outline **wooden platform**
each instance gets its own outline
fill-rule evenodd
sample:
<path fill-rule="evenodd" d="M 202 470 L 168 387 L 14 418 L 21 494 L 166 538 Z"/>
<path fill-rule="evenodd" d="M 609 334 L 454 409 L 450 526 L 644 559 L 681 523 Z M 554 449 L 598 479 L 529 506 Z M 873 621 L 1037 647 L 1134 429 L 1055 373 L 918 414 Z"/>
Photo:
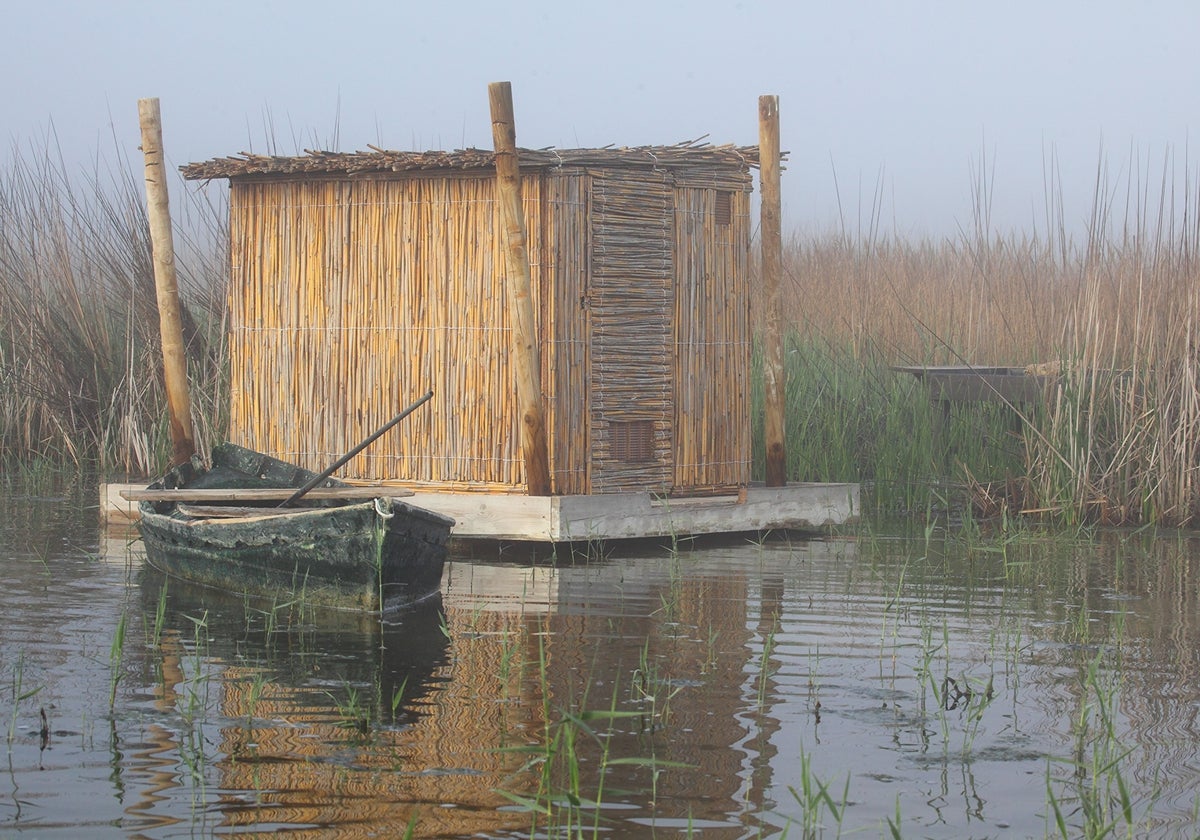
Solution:
<path fill-rule="evenodd" d="M 1010 410 L 1012 431 L 1019 435 L 1027 408 L 1044 401 L 1054 377 L 1029 373 L 1024 368 L 1007 366 L 958 366 L 893 366 L 892 370 L 913 375 L 927 386 L 932 412 L 932 432 L 934 448 L 951 461 L 954 453 L 947 451 L 942 441 L 950 422 L 953 408 L 967 404 L 992 403 L 1006 406 Z"/>
<path fill-rule="evenodd" d="M 564 542 L 783 530 L 814 530 L 855 521 L 859 514 L 859 485 L 849 484 L 793 484 L 783 488 L 749 487 L 740 495 L 674 499 L 664 499 L 645 493 L 550 497 L 417 491 L 411 495 L 397 487 L 396 495 L 406 495 L 407 502 L 453 517 L 457 523 L 451 535 L 457 538 Z M 120 494 L 144 489 L 144 485 L 106 484 L 100 487 L 101 519 L 109 523 L 129 523 L 137 520 L 137 505 Z"/>

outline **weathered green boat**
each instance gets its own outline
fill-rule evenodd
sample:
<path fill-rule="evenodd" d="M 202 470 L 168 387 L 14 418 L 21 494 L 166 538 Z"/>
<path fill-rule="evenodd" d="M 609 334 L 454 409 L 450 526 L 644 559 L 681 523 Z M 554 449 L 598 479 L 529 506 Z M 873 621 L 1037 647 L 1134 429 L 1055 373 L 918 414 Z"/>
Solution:
<path fill-rule="evenodd" d="M 140 503 L 139 527 L 149 563 L 170 575 L 237 593 L 344 609 L 387 611 L 418 602 L 439 592 L 453 518 L 400 501 L 407 492 L 394 488 L 353 486 L 315 473 L 228 442 L 214 448 L 209 467 L 196 456 L 149 485 L 146 490 L 125 494 Z"/>

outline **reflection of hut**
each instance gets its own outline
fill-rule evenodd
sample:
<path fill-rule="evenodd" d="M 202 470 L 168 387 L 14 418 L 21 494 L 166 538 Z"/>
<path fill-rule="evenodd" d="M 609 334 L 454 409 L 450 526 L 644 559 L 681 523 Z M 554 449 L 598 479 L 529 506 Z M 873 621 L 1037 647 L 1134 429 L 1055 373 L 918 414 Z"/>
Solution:
<path fill-rule="evenodd" d="M 706 833 L 742 835 L 747 812 L 758 813 L 772 785 L 780 718 L 773 706 L 788 683 L 770 683 L 761 695 L 760 679 L 774 680 L 762 659 L 784 597 L 784 571 L 767 553 L 748 566 L 743 548 L 728 552 L 681 553 L 675 560 L 687 574 L 662 574 L 659 557 L 616 558 L 609 562 L 540 569 L 534 610 L 525 610 L 527 568 L 494 564 L 473 581 L 498 584 L 490 603 L 465 587 L 450 586 L 446 600 L 380 628 L 349 614 L 319 613 L 278 624 L 229 599 L 172 582 L 162 645 L 144 656 L 162 667 L 159 712 L 196 715 L 195 728 L 157 729 L 129 765 L 129 818 L 144 827 L 196 808 L 195 778 L 175 771 L 191 737 L 204 732 L 204 814 L 223 830 L 324 827 L 346 837 L 390 836 L 416 816 L 415 837 L 528 835 L 531 818 L 498 790 L 536 801 L 576 783 L 590 821 L 589 798 L 606 803 L 601 819 L 619 835 L 658 821 L 660 827 L 706 826 Z M 206 611 L 204 649 L 188 650 L 193 615 Z M 158 603 L 158 587 L 143 586 L 143 607 Z M 830 543 L 812 543 L 803 556 L 820 559 Z M 216 699 L 216 707 L 194 707 L 196 690 Z M 371 721 L 364 732 L 353 726 L 364 713 Z"/>
<path fill-rule="evenodd" d="M 251 156 L 192 164 L 182 169 L 188 179 L 230 179 L 232 439 L 317 470 L 348 450 L 423 390 L 435 389 L 433 409 L 422 412 L 348 467 L 359 478 L 398 479 L 425 488 L 507 491 L 524 488 L 515 403 L 492 151 L 316 153 L 294 158 Z M 552 488 L 558 496 L 620 491 L 733 491 L 750 480 L 749 197 L 758 148 L 683 144 L 678 146 L 519 152 L 539 336 Z"/>

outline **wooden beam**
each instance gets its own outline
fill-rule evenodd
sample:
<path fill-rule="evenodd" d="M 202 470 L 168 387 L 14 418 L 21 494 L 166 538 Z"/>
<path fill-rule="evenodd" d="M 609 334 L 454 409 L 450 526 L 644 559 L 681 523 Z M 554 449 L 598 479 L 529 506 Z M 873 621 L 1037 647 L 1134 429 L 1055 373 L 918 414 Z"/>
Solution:
<path fill-rule="evenodd" d="M 160 326 L 160 331 L 172 446 L 172 466 L 187 462 L 195 452 L 187 374 L 187 360 L 182 334 L 182 321 L 176 274 L 172 229 L 170 217 L 166 169 L 163 160 L 162 126 L 158 98 L 146 98 L 138 101 L 148 214 Z"/>
<path fill-rule="evenodd" d="M 777 95 L 764 95 L 759 98 L 761 224 L 761 266 L 766 306 L 764 337 L 764 366 L 766 469 L 766 483 L 768 487 L 780 487 L 786 485 L 785 409 L 786 373 L 783 362 L 783 340 L 781 326 L 780 284 L 782 264 L 779 103 Z"/>
<path fill-rule="evenodd" d="M 543 404 L 537 327 L 532 300 L 532 286 L 523 209 L 511 87 L 509 81 L 489 84 L 489 97 L 495 149 L 499 214 L 505 255 L 507 296 L 512 333 L 512 359 L 514 363 L 521 424 L 521 443 L 526 475 L 526 486 L 528 495 L 543 496 L 551 493 L 548 451 Z"/>
<path fill-rule="evenodd" d="M 121 497 L 131 501 L 165 502 L 169 501 L 200 502 L 239 501 L 278 501 L 287 499 L 295 493 L 295 488 L 207 488 L 199 489 L 178 488 L 161 490 L 139 489 L 120 490 Z M 355 485 L 342 487 L 319 488 L 311 490 L 305 495 L 305 499 L 330 500 L 346 500 L 380 498 L 394 498 L 412 496 L 414 492 L 401 488 L 376 485 Z"/>

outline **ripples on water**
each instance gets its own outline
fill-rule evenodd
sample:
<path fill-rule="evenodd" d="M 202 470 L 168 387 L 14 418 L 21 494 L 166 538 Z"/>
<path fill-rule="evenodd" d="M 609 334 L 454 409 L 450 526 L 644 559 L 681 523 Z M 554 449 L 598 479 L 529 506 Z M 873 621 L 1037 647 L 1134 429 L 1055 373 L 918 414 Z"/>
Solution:
<path fill-rule="evenodd" d="M 250 603 L 165 579 L 142 566 L 137 542 L 97 531 L 94 503 L 80 493 L 0 495 L 0 683 L 8 771 L 0 798 L 0 827 L 38 835 L 171 837 L 280 829 L 345 836 L 395 836 L 411 823 L 415 837 L 558 836 L 579 825 L 607 836 L 803 837 L 807 829 L 891 837 L 890 820 L 905 838 L 1056 835 L 1051 795 L 1073 835 L 1082 829 L 1089 800 L 1129 833 L 1111 799 L 1126 785 L 1138 836 L 1195 836 L 1198 734 L 1196 545 L 1191 538 L 1105 534 L 1085 540 L 842 539 L 726 544 L 675 552 L 664 549 L 534 564 L 507 553 L 455 558 L 448 566 L 442 598 L 383 626 L 357 616 L 318 614 L 300 605 Z M 1127 749 L 1129 754 L 1103 773 L 1093 768 Z M 126 640 L 118 662 L 111 649 L 123 625 Z"/>

